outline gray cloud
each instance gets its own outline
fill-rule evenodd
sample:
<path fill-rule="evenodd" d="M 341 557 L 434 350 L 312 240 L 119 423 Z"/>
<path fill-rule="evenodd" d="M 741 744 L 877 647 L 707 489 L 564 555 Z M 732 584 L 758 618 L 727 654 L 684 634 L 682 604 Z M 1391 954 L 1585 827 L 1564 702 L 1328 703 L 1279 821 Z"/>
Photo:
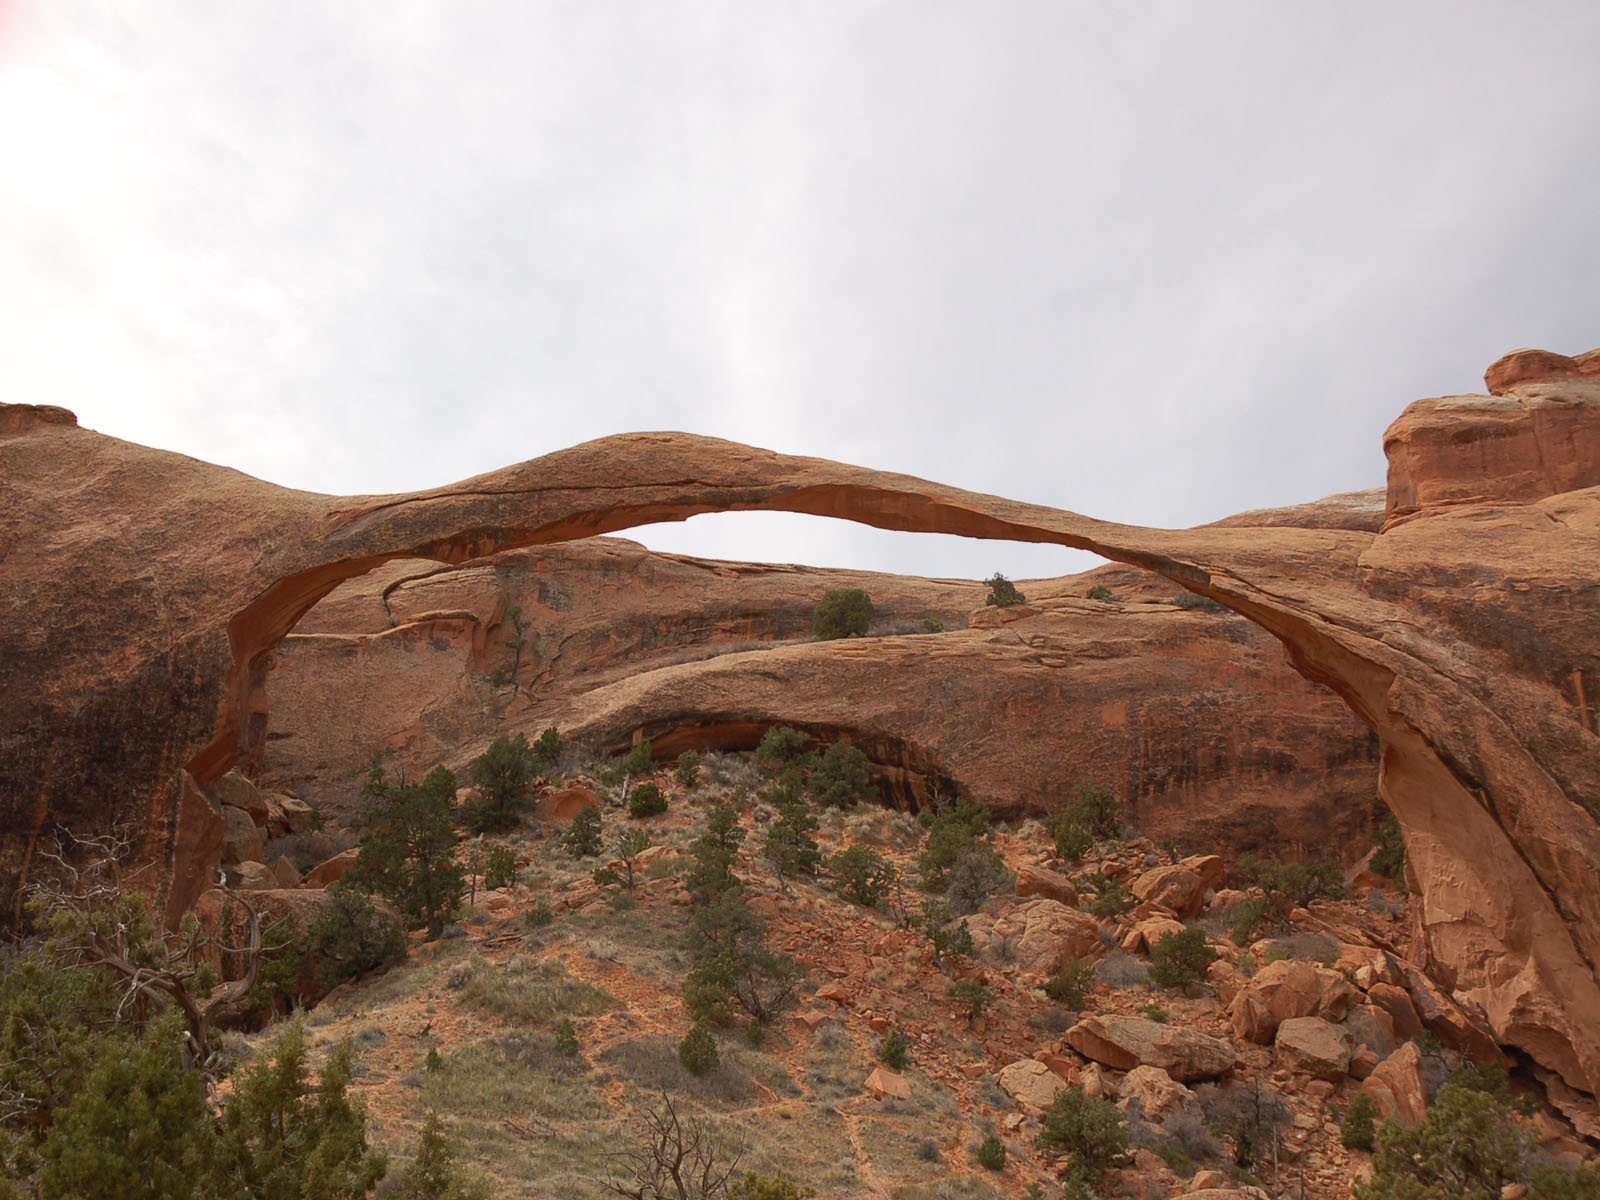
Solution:
<path fill-rule="evenodd" d="M 1600 84 L 1590 62 L 1600 11 L 1581 4 L 1158 4 L 338 3 L 292 6 L 24 2 L 0 38 L 0 152 L 13 169 L 0 196 L 0 391 L 9 399 L 66 404 L 88 425 L 317 491 L 388 491 L 427 486 L 623 429 L 679 428 L 854 461 L 1123 520 L 1173 526 L 1382 482 L 1381 430 L 1412 398 L 1476 388 L 1487 361 L 1520 344 L 1573 352 L 1600 343 L 1588 294 L 1600 266 L 1592 128 Z M 1082 564 L 1062 551 L 893 535 L 804 518 L 724 515 L 639 535 L 665 549 L 951 574 L 1052 574 Z"/>

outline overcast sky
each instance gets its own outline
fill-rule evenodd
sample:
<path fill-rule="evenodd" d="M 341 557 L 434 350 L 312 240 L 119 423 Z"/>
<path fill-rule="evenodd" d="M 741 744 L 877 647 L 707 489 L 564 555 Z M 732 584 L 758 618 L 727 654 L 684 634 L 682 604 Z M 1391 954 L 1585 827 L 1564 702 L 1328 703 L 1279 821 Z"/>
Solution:
<path fill-rule="evenodd" d="M 1171 527 L 1383 483 L 1382 430 L 1413 398 L 1480 389 L 1483 367 L 1524 344 L 1573 353 L 1600 344 L 1595 281 L 1600 278 L 1600 4 L 1566 3 L 1041 2 L 366 0 L 241 4 L 192 0 L 0 0 L 0 399 L 69 406 L 87 426 L 319 492 L 387 492 L 429 487 L 616 431 L 676 428 L 873 466 L 1125 521 Z M 1058 574 L 1085 564 L 1067 551 L 885 533 L 818 519 L 714 515 L 636 535 L 655 547 L 726 556 L 969 576 Z"/>

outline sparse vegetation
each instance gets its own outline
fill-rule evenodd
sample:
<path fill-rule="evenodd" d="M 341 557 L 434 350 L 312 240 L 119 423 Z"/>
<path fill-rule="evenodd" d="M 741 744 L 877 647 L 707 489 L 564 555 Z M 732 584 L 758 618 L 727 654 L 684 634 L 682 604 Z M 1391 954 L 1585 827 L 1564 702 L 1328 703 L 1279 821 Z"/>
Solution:
<path fill-rule="evenodd" d="M 989 586 L 989 592 L 985 600 L 986 606 L 991 606 L 1004 608 L 1023 604 L 1027 599 L 1006 576 L 998 572 L 984 582 Z"/>
<path fill-rule="evenodd" d="M 995 1134 L 990 1133 L 979 1145 L 974 1155 L 975 1161 L 986 1170 L 997 1171 L 1004 1169 L 1007 1158 L 1007 1154 L 1004 1144 Z"/>
<path fill-rule="evenodd" d="M 969 1026 L 976 1022 L 982 1015 L 994 997 L 994 990 L 979 979 L 958 979 L 947 986 L 947 995 L 957 1008 L 958 1012 L 964 1013 Z"/>
<path fill-rule="evenodd" d="M 904 1069 L 907 1056 L 907 1044 L 904 1035 L 898 1030 L 891 1030 L 884 1038 L 878 1047 L 877 1056 L 880 1061 L 894 1070 L 899 1071 Z"/>
<path fill-rule="evenodd" d="M 471 831 L 481 833 L 504 833 L 518 826 L 539 766 L 537 755 L 522 733 L 513 737 L 503 735 L 497 738 L 471 768 L 470 777 L 478 792 L 478 796 L 462 806 L 461 815 L 462 824 Z"/>
<path fill-rule="evenodd" d="M 855 845 L 833 855 L 827 862 L 829 871 L 838 881 L 840 893 L 852 902 L 873 908 L 883 902 L 895 879 L 895 868 L 881 853 L 867 846 Z"/>
<path fill-rule="evenodd" d="M 449 817 L 456 790 L 455 775 L 444 767 L 436 767 L 419 785 L 389 784 L 381 768 L 372 771 L 363 792 L 383 802 L 383 825 L 362 837 L 358 857 L 344 879 L 347 886 L 377 893 L 394 904 L 409 927 L 426 927 L 429 938 L 437 938 L 459 906 L 466 887 L 465 873 L 454 857 L 457 838 Z"/>
<path fill-rule="evenodd" d="M 1374 872 L 1397 884 L 1403 883 L 1406 858 L 1403 836 L 1397 816 L 1391 812 L 1374 828 L 1373 839 L 1375 850 L 1370 862 Z"/>
<path fill-rule="evenodd" d="M 936 633 L 943 632 L 944 628 L 943 622 L 939 618 L 930 616 L 923 619 L 920 625 L 920 631 L 923 633 Z"/>
<path fill-rule="evenodd" d="M 693 749 L 686 749 L 678 756 L 674 768 L 674 780 L 678 786 L 686 790 L 693 790 L 698 786 L 701 770 L 701 755 Z"/>
<path fill-rule="evenodd" d="M 1159 987 L 1189 990 L 1204 979 L 1207 967 L 1218 958 L 1201 929 L 1189 928 L 1179 933 L 1172 933 L 1157 940 L 1150 949 L 1151 979 Z"/>
<path fill-rule="evenodd" d="M 602 817 L 597 806 L 591 804 L 585 806 L 574 815 L 568 829 L 562 838 L 562 843 L 571 858 L 580 859 L 598 855 L 602 847 Z"/>
<path fill-rule="evenodd" d="M 678 1057 L 684 1069 L 694 1076 L 703 1076 L 717 1069 L 719 1062 L 719 1054 L 715 1040 L 705 1026 L 697 1023 L 678 1045 Z"/>
<path fill-rule="evenodd" d="M 1111 1102 L 1088 1096 L 1079 1089 L 1069 1088 L 1058 1093 L 1042 1119 L 1035 1143 L 1040 1149 L 1066 1153 L 1069 1157 L 1069 1178 L 1085 1186 L 1094 1183 L 1106 1169 L 1122 1165 L 1128 1158 L 1129 1138 L 1126 1120 Z"/>
<path fill-rule="evenodd" d="M 491 890 L 507 887 L 514 883 L 516 875 L 515 855 L 510 846 L 498 845 L 490 849 L 486 859 L 483 875 L 484 888 Z"/>
<path fill-rule="evenodd" d="M 873 606 L 867 593 L 860 588 L 829 589 L 813 611 L 813 629 L 815 636 L 824 641 L 852 636 L 863 636 L 868 632 L 873 614 Z"/>
<path fill-rule="evenodd" d="M 1095 977 L 1092 965 L 1082 960 L 1074 960 L 1046 982 L 1044 989 L 1048 997 L 1068 1010 L 1082 1010 L 1086 1005 L 1089 992 Z"/>
<path fill-rule="evenodd" d="M 1086 599 L 1102 602 L 1114 602 L 1115 596 L 1112 589 L 1104 585 L 1095 585 L 1086 592 Z"/>

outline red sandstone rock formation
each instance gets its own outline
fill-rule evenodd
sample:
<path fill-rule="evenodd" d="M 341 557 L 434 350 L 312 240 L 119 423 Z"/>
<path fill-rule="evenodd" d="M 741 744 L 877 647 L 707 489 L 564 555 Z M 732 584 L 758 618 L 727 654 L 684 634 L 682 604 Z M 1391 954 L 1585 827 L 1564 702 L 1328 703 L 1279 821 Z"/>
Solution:
<path fill-rule="evenodd" d="M 33 869 L 37 844 L 58 821 L 89 829 L 123 819 L 135 834 L 169 918 L 199 895 L 217 859 L 222 825 L 207 790 L 262 732 L 261 678 L 270 650 L 331 588 L 387 559 L 408 556 L 458 562 L 509 547 L 554 542 L 720 509 L 780 509 L 855 519 L 875 526 L 1071 545 L 1162 574 L 1247 616 L 1282 640 L 1299 670 L 1334 689 L 1383 739 L 1380 788 L 1405 827 L 1429 964 L 1456 996 L 1484 1011 L 1495 1033 L 1580 1089 L 1600 1091 L 1600 740 L 1594 722 L 1600 654 L 1600 489 L 1579 462 L 1600 419 L 1600 397 L 1585 379 L 1530 377 L 1526 366 L 1490 369 L 1536 428 L 1555 397 L 1575 466 L 1535 469 L 1528 456 L 1549 454 L 1547 437 L 1517 438 L 1485 460 L 1519 480 L 1511 489 L 1487 487 L 1471 456 L 1417 454 L 1400 475 L 1386 531 L 1240 527 L 1155 532 L 897 476 L 682 434 L 611 437 L 424 494 L 344 499 L 287 491 L 236 473 L 85 432 L 58 410 L 0 407 L 0 665 L 0 798 L 6 830 L 0 860 L 13 883 Z M 1455 421 L 1461 445 L 1485 436 L 1481 409 L 1426 403 L 1392 429 L 1388 444 L 1403 447 L 1408 419 Z"/>
<path fill-rule="evenodd" d="M 895 802 L 920 806 L 934 787 L 960 791 L 1010 815 L 1056 809 L 1085 777 L 1110 783 L 1146 834 L 1238 849 L 1325 853 L 1329 845 L 1362 847 L 1376 794 L 1377 742 L 1333 695 L 1292 671 L 1273 638 L 1234 615 L 1176 609 L 1172 583 L 1122 568 L 1027 584 L 1032 615 L 998 629 L 965 629 L 969 612 L 984 613 L 985 585 L 795 567 L 725 563 L 654 554 L 621 539 L 593 539 L 506 553 L 451 569 L 438 564 L 393 564 L 334 590 L 278 648 L 266 682 L 270 716 L 261 778 L 312 799 L 334 820 L 344 819 L 376 754 L 388 769 L 419 776 L 441 760 L 460 767 L 501 731 L 558 725 L 587 744 L 616 751 L 647 735 L 664 757 L 689 747 L 748 748 L 775 722 L 849 739 L 869 753 Z M 812 641 L 810 611 L 827 589 L 865 587 L 877 608 L 871 640 Z M 490 683 L 490 671 L 510 669 L 511 607 L 526 626 L 517 691 Z M 1124 575 L 1115 604 L 1085 600 L 1087 589 L 1118 571 Z M 946 632 L 928 636 L 917 631 L 924 616 L 940 617 Z"/>

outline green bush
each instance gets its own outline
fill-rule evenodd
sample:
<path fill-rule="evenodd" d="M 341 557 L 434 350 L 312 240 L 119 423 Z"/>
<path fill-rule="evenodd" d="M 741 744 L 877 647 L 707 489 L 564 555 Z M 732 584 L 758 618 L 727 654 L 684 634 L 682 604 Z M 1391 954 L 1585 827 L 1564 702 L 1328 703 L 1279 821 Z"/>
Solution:
<path fill-rule="evenodd" d="M 1391 812 L 1373 830 L 1374 853 L 1370 861 L 1373 871 L 1392 881 L 1399 883 L 1404 880 L 1405 852 L 1403 836 L 1397 816 Z"/>
<path fill-rule="evenodd" d="M 569 856 L 575 859 L 593 857 L 599 853 L 602 847 L 602 820 L 599 808 L 591 804 L 581 809 L 573 818 L 568 829 L 561 840 Z"/>
<path fill-rule="evenodd" d="M 894 1070 L 901 1071 L 905 1068 L 907 1046 L 905 1038 L 899 1030 L 891 1030 L 879 1045 L 877 1056 L 880 1061 Z"/>
<path fill-rule="evenodd" d="M 696 902 L 702 904 L 742 885 L 732 868 L 745 833 L 738 823 L 738 813 L 732 804 L 723 801 L 711 810 L 705 832 L 690 845 L 694 864 L 685 880 L 685 885 Z"/>
<path fill-rule="evenodd" d="M 1109 878 L 1099 872 L 1089 877 L 1088 884 L 1096 890 L 1095 896 L 1079 906 L 1096 917 L 1110 918 L 1127 911 L 1132 905 L 1131 899 L 1120 879 Z"/>
<path fill-rule="evenodd" d="M 1422 1121 L 1408 1129 L 1387 1121 L 1377 1135 L 1371 1180 L 1357 1183 L 1352 1190 L 1353 1200 L 1423 1200 L 1436 1196 L 1460 1200 L 1494 1200 L 1502 1194 L 1502 1187 L 1521 1178 L 1533 1140 L 1528 1130 L 1513 1118 L 1507 1104 L 1492 1093 L 1446 1082 Z"/>
<path fill-rule="evenodd" d="M 1167 1023 L 1171 1018 L 1171 1012 L 1158 1002 L 1152 1001 L 1144 1005 L 1141 1010 L 1146 1019 L 1161 1024 Z"/>
<path fill-rule="evenodd" d="M 362 837 L 358 856 L 344 880 L 350 887 L 378 893 L 395 905 L 410 928 L 425 926 L 431 939 L 439 936 L 448 918 L 458 909 L 466 886 L 465 874 L 454 856 L 457 840 L 450 816 L 457 786 L 453 773 L 441 766 L 429 773 L 420 785 L 388 784 L 381 769 L 373 770 L 363 792 L 383 800 L 383 826 Z"/>
<path fill-rule="evenodd" d="M 1340 1144 L 1347 1149 L 1357 1149 L 1369 1152 L 1374 1149 L 1376 1132 L 1375 1121 L 1377 1113 L 1373 1100 L 1364 1092 L 1358 1092 L 1347 1107 L 1340 1123 Z"/>
<path fill-rule="evenodd" d="M 1044 989 L 1049 998 L 1069 1010 L 1082 1010 L 1085 1006 L 1095 979 L 1093 965 L 1082 960 L 1074 960 L 1046 982 Z"/>
<path fill-rule="evenodd" d="M 1047 829 L 1053 838 L 1055 853 L 1058 858 L 1073 865 L 1079 864 L 1093 844 L 1093 834 L 1077 815 L 1069 813 L 1056 817 L 1048 824 Z"/>
<path fill-rule="evenodd" d="M 551 726 L 543 730 L 532 746 L 536 769 L 543 772 L 554 766 L 562 757 L 565 747 L 557 727 Z"/>
<path fill-rule="evenodd" d="M 946 958 L 958 960 L 968 957 L 973 953 L 974 943 L 965 921 L 959 920 L 954 912 L 937 900 L 929 899 L 924 905 L 922 913 L 916 922 L 928 937 L 933 951 L 934 965 L 943 966 Z"/>
<path fill-rule="evenodd" d="M 1097 585 L 1090 588 L 1086 594 L 1086 598 L 1096 601 L 1105 602 L 1114 601 L 1115 597 L 1111 589 L 1104 585 Z"/>
<path fill-rule="evenodd" d="M 1251 897 L 1235 904 L 1228 910 L 1231 938 L 1236 945 L 1245 946 L 1254 941 L 1261 927 L 1268 919 L 1272 911 L 1271 903 L 1263 897 Z"/>
<path fill-rule="evenodd" d="M 969 1025 L 976 1023 L 994 997 L 994 990 L 979 979 L 958 979 L 947 987 L 947 996 L 957 1007 L 958 1011 L 964 1012 Z"/>
<path fill-rule="evenodd" d="M 324 908 L 301 937 L 290 942 L 279 954 L 270 956 L 261 968 L 261 985 L 276 997 L 291 998 L 308 980 L 322 993 L 345 981 L 400 960 L 407 956 L 403 932 L 393 919 L 376 910 L 369 896 L 341 881 L 326 889 Z"/>
<path fill-rule="evenodd" d="M 986 809 L 971 801 L 963 800 L 953 807 L 936 813 L 925 812 L 919 815 L 919 821 L 927 830 L 925 843 L 916 860 L 920 887 L 927 892 L 942 892 L 947 885 L 949 869 L 967 853 L 979 848 L 979 840 L 988 830 L 990 820 Z"/>
<path fill-rule="evenodd" d="M 874 908 L 885 899 L 896 875 L 893 865 L 881 854 L 870 847 L 855 845 L 837 853 L 829 859 L 827 865 L 830 872 L 838 881 L 841 894 L 852 902 Z"/>
<path fill-rule="evenodd" d="M 727 1190 L 727 1200 L 811 1200 L 816 1194 L 809 1186 L 799 1184 L 783 1176 L 764 1176 L 748 1171 L 744 1176 L 732 1183 Z"/>
<path fill-rule="evenodd" d="M 762 854 L 773 868 L 782 887 L 787 878 L 798 875 L 815 876 L 822 860 L 821 850 L 813 835 L 819 827 L 817 817 L 803 799 L 782 799 L 778 804 L 778 817 L 768 825 L 762 847 Z"/>
<path fill-rule="evenodd" d="M 1004 1168 L 1007 1158 L 1007 1154 L 1004 1144 L 995 1134 L 990 1133 L 976 1149 L 975 1158 L 978 1164 L 989 1171 L 998 1171 Z"/>
<path fill-rule="evenodd" d="M 696 1024 L 679 1044 L 678 1055 L 681 1064 L 691 1075 L 702 1076 L 716 1070 L 719 1065 L 719 1053 L 715 1040 L 704 1025 Z"/>
<path fill-rule="evenodd" d="M 923 619 L 920 625 L 920 631 L 924 633 L 938 633 L 944 631 L 944 626 L 941 619 L 934 617 L 928 617 Z"/>
<path fill-rule="evenodd" d="M 487 857 L 484 872 L 484 887 L 490 891 L 512 885 L 516 878 L 515 855 L 510 846 L 499 845 L 492 848 Z"/>
<path fill-rule="evenodd" d="M 966 852 L 952 864 L 947 873 L 944 894 L 953 909 L 959 914 L 970 915 L 977 912 L 984 902 L 994 895 L 1012 886 L 1015 879 L 998 853 L 984 846 L 978 846 Z"/>
<path fill-rule="evenodd" d="M 502 833 L 518 827 L 537 771 L 536 753 L 519 732 L 514 738 L 501 734 L 473 764 L 469 775 L 478 790 L 478 796 L 464 805 L 461 814 L 463 824 L 471 831 L 481 833 Z"/>
<path fill-rule="evenodd" d="M 490 1192 L 485 1184 L 467 1181 L 459 1161 L 459 1151 L 447 1134 L 436 1112 L 430 1111 L 420 1134 L 416 1155 L 392 1187 L 386 1185 L 385 1200 L 489 1200 Z"/>
<path fill-rule="evenodd" d="M 1023 604 L 1027 599 L 1006 576 L 997 572 L 995 575 L 984 581 L 989 587 L 989 593 L 985 600 L 986 605 L 1005 608 Z"/>
<path fill-rule="evenodd" d="M 643 819 L 665 812 L 668 807 L 668 802 L 658 786 L 652 782 L 645 782 L 636 786 L 630 794 L 628 806 L 629 815 L 636 819 Z"/>
<path fill-rule="evenodd" d="M 811 739 L 809 735 L 799 730 L 786 726 L 774 726 L 767 729 L 760 740 L 755 753 L 756 762 L 770 772 L 776 773 L 783 765 L 801 760 Z"/>
<path fill-rule="evenodd" d="M 877 799 L 879 794 L 872 780 L 870 761 L 860 749 L 843 742 L 835 742 L 829 746 L 809 775 L 806 788 L 819 804 L 827 807 L 848 808 L 862 801 Z"/>
<path fill-rule="evenodd" d="M 1094 780 L 1084 780 L 1079 783 L 1076 800 L 1070 811 L 1097 839 L 1109 839 L 1117 837 L 1121 830 L 1121 808 L 1110 788 Z"/>
<path fill-rule="evenodd" d="M 1196 928 L 1188 928 L 1179 933 L 1172 933 L 1159 939 L 1150 949 L 1151 970 L 1150 977 L 1159 987 L 1188 989 L 1204 979 L 1207 968 L 1218 956 L 1210 946 L 1203 931 Z"/>
<path fill-rule="evenodd" d="M 867 633 L 873 614 L 873 606 L 866 592 L 859 588 L 829 589 L 815 608 L 813 614 L 813 630 L 818 639 L 829 640 L 850 636 L 861 636 Z"/>
<path fill-rule="evenodd" d="M 620 759 L 619 766 L 626 775 L 637 776 L 647 774 L 654 769 L 655 763 L 652 745 L 648 739 L 633 747 L 628 753 Z"/>
<path fill-rule="evenodd" d="M 1093 1183 L 1105 1169 L 1122 1165 L 1128 1161 L 1129 1136 L 1125 1118 L 1110 1101 L 1089 1097 L 1080 1090 L 1070 1088 L 1058 1092 L 1042 1120 L 1035 1142 L 1040 1149 L 1067 1153 L 1070 1157 L 1071 1178 L 1084 1183 Z"/>
<path fill-rule="evenodd" d="M 682 752 L 676 760 L 674 768 L 674 779 L 678 786 L 686 790 L 693 790 L 699 783 L 701 756 L 697 750 L 687 749 Z"/>
<path fill-rule="evenodd" d="M 554 1038 L 554 1048 L 558 1054 L 568 1057 L 575 1057 L 582 1051 L 577 1035 L 576 1028 L 570 1017 L 564 1017 L 555 1025 Z"/>

